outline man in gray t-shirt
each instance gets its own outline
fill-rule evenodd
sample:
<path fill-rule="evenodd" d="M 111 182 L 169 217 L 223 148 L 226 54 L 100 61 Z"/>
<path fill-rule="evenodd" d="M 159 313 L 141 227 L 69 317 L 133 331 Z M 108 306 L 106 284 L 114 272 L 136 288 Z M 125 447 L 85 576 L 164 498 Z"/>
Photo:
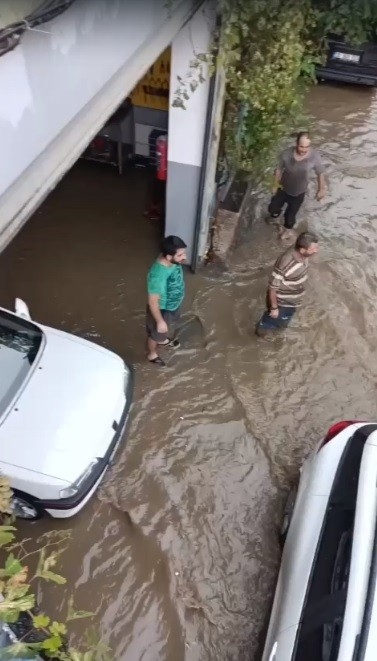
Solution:
<path fill-rule="evenodd" d="M 303 202 L 308 185 L 310 172 L 314 170 L 318 180 L 317 200 L 321 200 L 325 194 L 325 188 L 324 167 L 319 153 L 312 148 L 308 132 L 302 132 L 297 135 L 296 145 L 285 150 L 281 154 L 275 174 L 275 190 L 268 209 L 271 218 L 278 218 L 286 205 L 284 217 L 284 227 L 289 231 L 294 227 L 297 214 Z"/>

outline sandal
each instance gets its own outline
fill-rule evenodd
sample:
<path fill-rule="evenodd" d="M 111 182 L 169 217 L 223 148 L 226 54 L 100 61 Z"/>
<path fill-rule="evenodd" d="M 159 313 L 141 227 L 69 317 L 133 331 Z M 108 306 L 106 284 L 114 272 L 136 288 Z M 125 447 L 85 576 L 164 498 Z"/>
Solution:
<path fill-rule="evenodd" d="M 179 339 L 175 338 L 176 339 L 169 340 L 168 345 L 169 348 L 177 349 L 181 346 L 180 343 Z"/>
<path fill-rule="evenodd" d="M 158 356 L 156 358 L 152 359 L 148 359 L 149 362 L 156 365 L 160 367 L 166 367 L 166 363 Z"/>
<path fill-rule="evenodd" d="M 180 342 L 177 338 L 173 339 L 168 338 L 165 342 L 159 343 L 158 342 L 159 346 L 167 347 L 171 348 L 176 349 L 180 347 Z"/>

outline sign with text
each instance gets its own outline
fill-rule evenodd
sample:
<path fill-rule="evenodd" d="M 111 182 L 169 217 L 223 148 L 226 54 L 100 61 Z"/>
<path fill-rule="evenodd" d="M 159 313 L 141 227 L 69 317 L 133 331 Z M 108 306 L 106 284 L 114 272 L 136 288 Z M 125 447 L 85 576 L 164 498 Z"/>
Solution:
<path fill-rule="evenodd" d="M 150 68 L 147 73 L 134 89 L 131 95 L 132 103 L 137 106 L 145 107 L 155 109 L 168 111 L 169 107 L 170 64 L 171 60 L 171 49 L 169 46 L 159 57 L 156 61 Z"/>

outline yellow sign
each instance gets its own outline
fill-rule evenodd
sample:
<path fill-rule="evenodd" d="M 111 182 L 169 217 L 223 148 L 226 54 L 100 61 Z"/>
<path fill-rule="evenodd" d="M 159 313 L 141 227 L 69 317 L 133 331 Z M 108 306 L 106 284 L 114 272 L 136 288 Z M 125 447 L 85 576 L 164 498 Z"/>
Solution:
<path fill-rule="evenodd" d="M 169 46 L 160 56 L 152 66 L 144 77 L 133 90 L 131 97 L 132 102 L 135 106 L 139 106 L 162 110 L 169 110 L 169 95 L 170 73 L 171 49 Z"/>

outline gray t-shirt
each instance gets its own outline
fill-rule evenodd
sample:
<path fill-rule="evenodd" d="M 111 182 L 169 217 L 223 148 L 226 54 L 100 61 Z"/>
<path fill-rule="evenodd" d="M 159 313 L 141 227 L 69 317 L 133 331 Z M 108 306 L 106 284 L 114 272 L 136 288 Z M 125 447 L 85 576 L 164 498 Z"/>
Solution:
<path fill-rule="evenodd" d="M 297 196 L 306 192 L 308 185 L 310 171 L 313 169 L 318 176 L 324 172 L 324 167 L 319 153 L 315 150 L 311 149 L 306 158 L 298 161 L 294 158 L 295 147 L 290 147 L 281 154 L 278 167 L 282 174 L 281 185 L 284 191 L 291 196 Z"/>

